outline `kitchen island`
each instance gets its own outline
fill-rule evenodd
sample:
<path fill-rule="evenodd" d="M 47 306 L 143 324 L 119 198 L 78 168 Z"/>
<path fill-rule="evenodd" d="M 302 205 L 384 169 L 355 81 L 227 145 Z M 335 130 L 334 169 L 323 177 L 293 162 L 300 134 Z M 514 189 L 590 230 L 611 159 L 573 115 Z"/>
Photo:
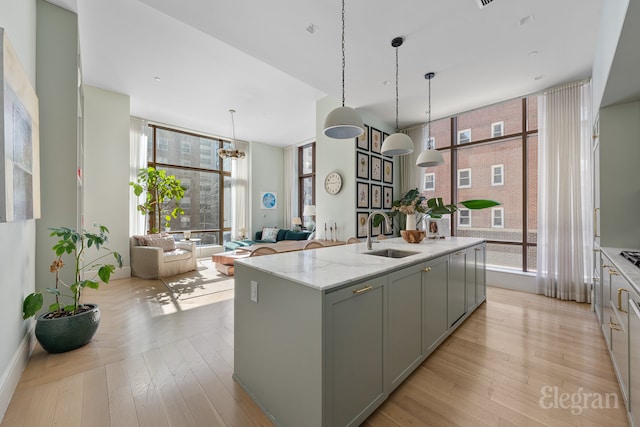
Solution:
<path fill-rule="evenodd" d="M 368 251 L 365 243 L 244 259 L 236 261 L 234 316 L 234 377 L 277 426 L 335 426 L 360 425 L 414 369 L 486 299 L 485 244 L 484 239 L 454 237 L 443 240 L 426 240 L 419 244 L 407 244 L 400 238 L 384 240 Z"/>

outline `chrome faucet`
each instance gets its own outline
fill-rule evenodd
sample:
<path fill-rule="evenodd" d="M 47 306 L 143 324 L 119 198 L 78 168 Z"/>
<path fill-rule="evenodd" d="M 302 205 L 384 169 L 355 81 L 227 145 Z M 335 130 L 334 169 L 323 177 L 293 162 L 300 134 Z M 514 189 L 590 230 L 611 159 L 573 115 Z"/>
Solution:
<path fill-rule="evenodd" d="M 379 210 L 375 210 L 368 216 L 366 224 L 367 228 L 367 233 L 366 240 L 367 250 L 372 250 L 372 243 L 370 229 L 370 222 L 372 217 L 377 214 L 381 214 L 384 218 L 385 222 L 386 230 L 387 233 L 391 232 L 391 222 L 387 214 Z"/>

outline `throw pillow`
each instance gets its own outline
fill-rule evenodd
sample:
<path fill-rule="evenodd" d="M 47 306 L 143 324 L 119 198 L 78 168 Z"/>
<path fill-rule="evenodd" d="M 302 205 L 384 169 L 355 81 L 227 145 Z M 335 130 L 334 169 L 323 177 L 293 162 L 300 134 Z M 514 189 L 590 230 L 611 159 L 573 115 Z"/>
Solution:
<path fill-rule="evenodd" d="M 134 235 L 133 237 L 137 239 L 138 245 L 142 246 L 146 246 L 147 245 L 146 240 L 148 238 L 157 238 L 161 236 L 160 234 L 149 234 L 147 235 Z"/>
<path fill-rule="evenodd" d="M 148 236 L 145 240 L 146 242 L 146 246 L 157 247 L 163 249 L 164 252 L 172 251 L 176 249 L 175 240 L 170 235 L 165 237 L 151 237 L 150 239 Z"/>
<path fill-rule="evenodd" d="M 262 233 L 261 240 L 266 241 L 271 241 L 275 242 L 278 234 L 279 229 L 276 227 L 263 227 Z"/>

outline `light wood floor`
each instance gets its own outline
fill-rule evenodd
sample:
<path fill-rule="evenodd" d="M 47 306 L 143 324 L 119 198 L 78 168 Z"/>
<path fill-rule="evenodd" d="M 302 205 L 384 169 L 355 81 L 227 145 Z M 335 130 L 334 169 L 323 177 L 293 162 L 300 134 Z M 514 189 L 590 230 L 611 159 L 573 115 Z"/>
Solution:
<path fill-rule="evenodd" d="M 103 317 L 97 334 L 89 345 L 67 354 L 50 355 L 37 347 L 23 375 L 1 425 L 14 427 L 65 426 L 271 426 L 270 422 L 231 377 L 233 370 L 233 290 L 177 302 L 161 282 L 131 278 L 117 281 L 85 294 L 85 300 L 100 304 Z M 363 425 L 370 426 L 475 426 L 600 425 L 605 426 L 628 425 L 622 400 L 595 316 L 585 304 L 561 302 L 541 296 L 489 287 L 487 301 L 405 381 Z M 553 395 L 541 403 L 542 387 L 557 387 L 558 393 L 616 393 L 619 407 L 610 409 L 584 409 L 581 401 L 582 413 L 574 416 L 569 408 L 543 408 L 554 405 Z"/>

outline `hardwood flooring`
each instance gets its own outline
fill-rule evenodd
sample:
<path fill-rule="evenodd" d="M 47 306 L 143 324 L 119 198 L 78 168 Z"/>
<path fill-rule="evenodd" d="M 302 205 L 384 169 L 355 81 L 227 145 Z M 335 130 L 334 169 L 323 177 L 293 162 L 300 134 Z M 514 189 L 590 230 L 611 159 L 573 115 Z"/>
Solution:
<path fill-rule="evenodd" d="M 233 380 L 233 290 L 178 302 L 161 282 L 132 278 L 113 281 L 96 292 L 89 290 L 84 298 L 101 306 L 102 314 L 101 325 L 93 341 L 83 348 L 65 354 L 49 355 L 37 345 L 1 424 L 2 427 L 79 426 L 271 426 L 270 421 Z M 563 302 L 541 296 L 489 287 L 487 301 L 454 332 L 365 422 L 364 426 L 575 426 L 628 426 L 623 403 L 595 316 L 586 304 Z M 594 399 L 612 392 L 617 400 L 617 407 L 603 408 L 607 402 Z M 576 405 L 569 407 L 570 400 L 562 400 L 562 393 L 569 393 Z"/>

